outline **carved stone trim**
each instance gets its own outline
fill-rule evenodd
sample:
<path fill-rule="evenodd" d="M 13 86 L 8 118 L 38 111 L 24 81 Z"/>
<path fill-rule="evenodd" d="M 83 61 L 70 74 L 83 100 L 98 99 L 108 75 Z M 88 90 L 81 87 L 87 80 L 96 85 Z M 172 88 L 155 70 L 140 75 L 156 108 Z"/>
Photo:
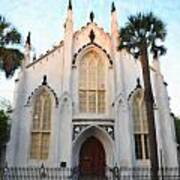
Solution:
<path fill-rule="evenodd" d="M 87 123 L 92 122 L 96 122 L 97 123 L 101 121 L 101 122 L 108 123 L 112 123 L 110 124 L 114 123 L 114 119 L 110 119 L 98 118 L 89 119 L 85 118 L 79 118 L 71 120 L 74 122 L 72 123 L 77 123 L 81 122 L 79 123 L 84 122 L 89 122 Z"/>
<path fill-rule="evenodd" d="M 87 126 L 88 128 L 88 125 L 74 125 L 73 128 L 73 135 L 72 139 L 74 140 Z"/>
<path fill-rule="evenodd" d="M 114 141 L 114 126 L 110 125 L 99 125 L 99 127 L 100 127 L 106 131 L 111 137 Z"/>
<path fill-rule="evenodd" d="M 73 131 L 72 140 L 75 140 L 78 135 L 86 128 L 91 125 L 89 124 L 82 124 L 84 125 L 79 124 L 77 125 L 73 125 Z M 112 139 L 113 141 L 114 139 L 114 126 L 112 125 L 97 125 L 106 132 Z"/>
<path fill-rule="evenodd" d="M 139 89 L 142 89 L 141 82 L 140 84 L 140 80 L 141 79 L 137 78 L 136 83 L 137 83 L 135 88 L 133 88 L 135 89 L 131 91 L 128 97 L 128 102 L 134 93 L 135 92 Z"/>
<path fill-rule="evenodd" d="M 113 65 L 113 59 L 112 61 L 111 57 L 106 50 L 107 49 L 105 49 L 101 46 L 98 44 L 94 42 L 89 42 L 91 43 L 88 43 L 84 45 L 80 48 L 78 49 L 77 53 L 74 54 L 72 62 L 72 65 L 75 65 L 77 57 L 82 51 L 83 50 L 89 46 L 92 45 L 98 48 L 104 52 L 107 57 L 109 61 L 110 65 Z"/>
<path fill-rule="evenodd" d="M 26 103 L 25 106 L 28 106 L 29 105 L 31 100 L 34 95 L 44 87 L 46 87 L 53 95 L 55 99 L 56 106 L 60 105 L 59 104 L 58 98 L 57 95 L 53 89 L 48 85 L 47 80 L 45 77 L 44 75 L 43 81 L 41 86 L 40 84 L 37 88 L 33 89 L 35 90 L 31 92 L 30 97 L 29 95 Z"/>

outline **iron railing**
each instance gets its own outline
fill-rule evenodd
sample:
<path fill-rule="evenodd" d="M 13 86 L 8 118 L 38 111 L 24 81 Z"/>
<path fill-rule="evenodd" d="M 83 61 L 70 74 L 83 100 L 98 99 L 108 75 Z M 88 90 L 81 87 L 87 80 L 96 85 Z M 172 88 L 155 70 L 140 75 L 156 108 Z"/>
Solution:
<path fill-rule="evenodd" d="M 65 168 L 59 167 L 55 168 L 55 167 L 52 168 L 46 167 L 43 165 L 40 167 L 8 167 L 0 168 L 0 180 L 153 180 L 153 178 L 151 175 L 151 169 L 147 168 L 130 168 L 120 167 L 122 168 L 115 167 L 113 168 L 107 167 L 103 176 L 100 176 L 96 174 L 93 174 L 83 175 L 78 168 Z M 177 168 L 161 168 L 159 171 L 159 180 L 180 180 L 179 169 Z"/>

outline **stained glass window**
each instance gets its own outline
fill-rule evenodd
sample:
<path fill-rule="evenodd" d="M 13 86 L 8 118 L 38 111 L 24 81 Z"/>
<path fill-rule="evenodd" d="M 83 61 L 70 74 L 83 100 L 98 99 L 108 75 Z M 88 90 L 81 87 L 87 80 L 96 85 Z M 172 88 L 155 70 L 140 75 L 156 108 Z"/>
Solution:
<path fill-rule="evenodd" d="M 133 100 L 133 108 L 134 132 L 135 147 L 135 151 L 136 159 L 141 160 L 145 159 L 149 159 L 149 138 L 148 125 L 147 120 L 145 103 L 142 96 L 143 96 L 143 93 L 138 92 L 135 96 Z"/>
<path fill-rule="evenodd" d="M 31 144 L 30 157 L 31 159 L 35 159 L 44 160 L 48 158 L 49 148 L 50 139 L 51 129 L 51 98 L 48 92 L 44 89 L 41 90 L 39 94 L 36 95 L 34 105 L 33 117 L 33 121 L 31 133 Z"/>
<path fill-rule="evenodd" d="M 105 111 L 105 66 L 104 62 L 101 58 L 96 52 L 92 51 L 90 51 L 81 59 L 79 69 L 79 92 L 80 112 L 102 113 L 106 112 Z"/>

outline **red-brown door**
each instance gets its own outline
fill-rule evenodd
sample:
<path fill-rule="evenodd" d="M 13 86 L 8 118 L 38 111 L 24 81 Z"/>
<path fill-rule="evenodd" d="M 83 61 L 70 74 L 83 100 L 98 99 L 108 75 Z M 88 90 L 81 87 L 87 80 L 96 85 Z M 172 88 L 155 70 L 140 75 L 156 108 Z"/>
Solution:
<path fill-rule="evenodd" d="M 80 171 L 82 175 L 89 175 L 93 174 L 94 175 L 103 176 L 105 172 L 105 152 L 103 147 L 99 140 L 93 137 L 90 137 L 83 143 L 80 152 Z"/>

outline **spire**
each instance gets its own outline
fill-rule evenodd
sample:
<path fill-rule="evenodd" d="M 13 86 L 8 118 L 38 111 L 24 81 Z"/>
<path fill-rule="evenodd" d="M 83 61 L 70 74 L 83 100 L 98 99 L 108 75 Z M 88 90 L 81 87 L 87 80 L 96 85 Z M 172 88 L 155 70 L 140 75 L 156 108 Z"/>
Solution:
<path fill-rule="evenodd" d="M 31 46 L 31 32 L 28 32 L 27 38 L 26 39 L 24 49 L 25 47 L 24 52 L 24 60 L 22 64 L 23 70 L 25 70 L 25 66 L 29 64 L 30 63 L 31 49 L 32 51 Z"/>
<path fill-rule="evenodd" d="M 69 1 L 67 12 L 67 15 L 66 20 L 64 26 L 64 50 L 63 55 L 64 63 L 64 67 L 66 74 L 64 77 L 63 85 L 63 89 L 64 93 L 65 91 L 69 93 L 71 86 L 70 82 L 71 76 L 71 69 L 72 69 L 71 65 L 73 50 L 72 52 L 73 42 L 73 16 L 72 5 L 72 1 L 70 0 Z"/>
<path fill-rule="evenodd" d="M 118 30 L 117 15 L 115 4 L 116 3 L 112 2 L 111 13 L 111 34 L 116 34 L 117 36 Z"/>
<path fill-rule="evenodd" d="M 112 3 L 111 12 L 114 13 L 112 12 L 116 11 L 115 3 L 113 1 Z"/>
<path fill-rule="evenodd" d="M 72 0 L 69 0 L 68 5 L 67 11 L 67 15 L 66 20 L 64 26 L 67 31 L 71 29 L 72 29 L 73 20 L 72 17 L 73 19 L 72 15 L 73 17 L 72 6 Z"/>
<path fill-rule="evenodd" d="M 68 9 L 71 10 L 72 10 L 72 2 L 73 1 L 69 0 Z"/>
<path fill-rule="evenodd" d="M 93 11 L 91 11 L 90 14 L 90 21 L 93 22 L 94 20 L 94 16 L 95 18 Z"/>

